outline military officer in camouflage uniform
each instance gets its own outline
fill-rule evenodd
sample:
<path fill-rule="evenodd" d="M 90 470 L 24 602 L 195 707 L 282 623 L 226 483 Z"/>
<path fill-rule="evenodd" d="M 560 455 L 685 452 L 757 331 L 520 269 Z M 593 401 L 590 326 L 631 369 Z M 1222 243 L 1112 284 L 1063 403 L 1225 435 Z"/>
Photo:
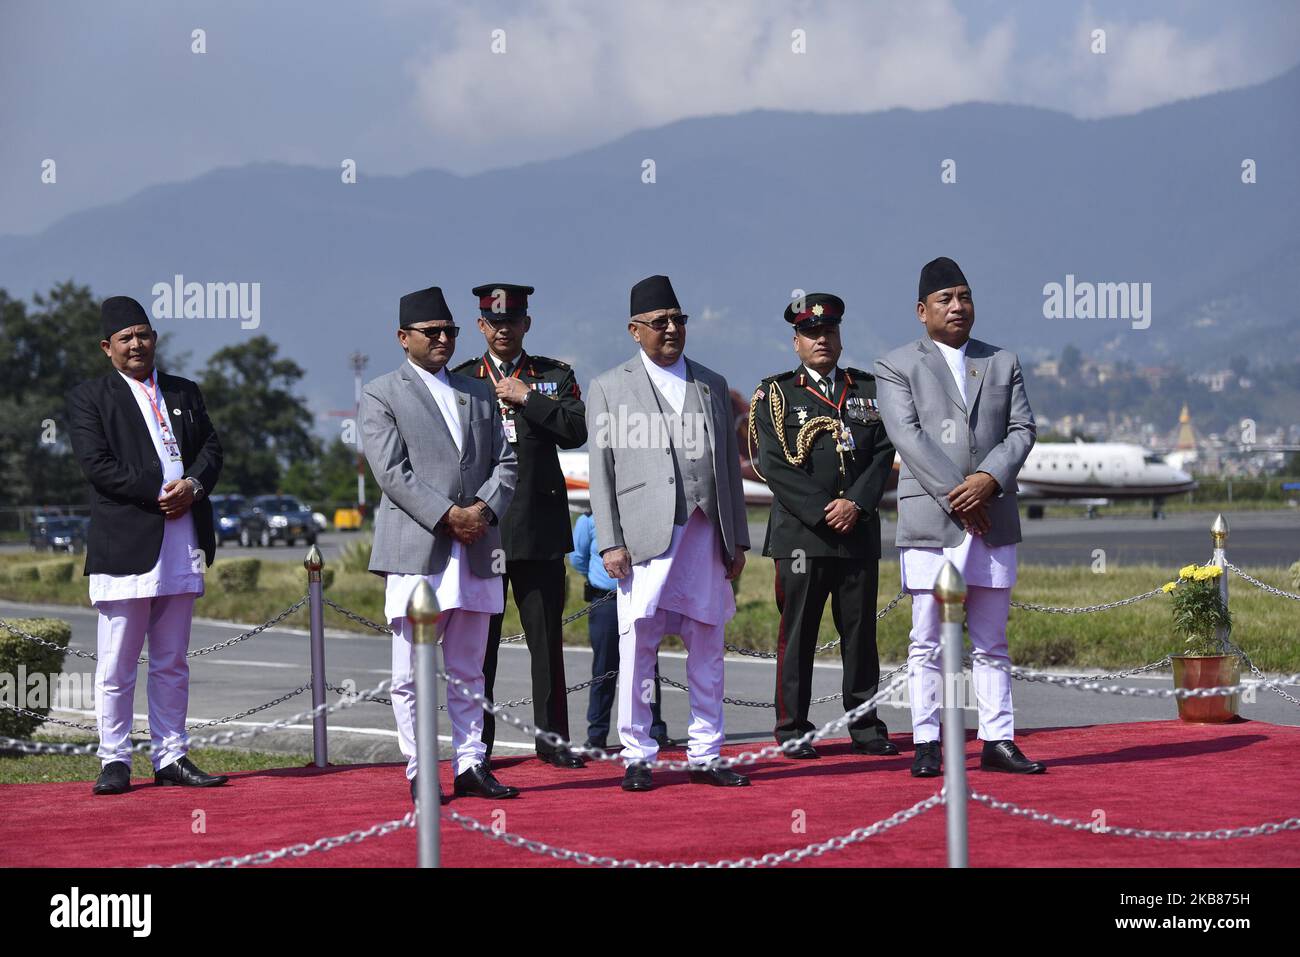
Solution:
<path fill-rule="evenodd" d="M 750 433 L 759 450 L 755 464 L 774 495 L 763 554 L 776 560 L 776 604 L 781 616 L 775 688 L 776 741 L 797 739 L 816 727 L 809 720 L 814 653 L 825 602 L 829 596 L 843 661 L 843 707 L 850 711 L 876 693 L 879 679 L 875 612 L 881 537 L 878 509 L 895 453 L 881 421 L 872 374 L 839 366 L 844 301 L 833 295 L 813 292 L 787 306 L 783 317 L 794 326 L 793 346 L 801 361 L 796 369 L 763 379 L 751 402 Z M 886 727 L 873 709 L 850 724 L 853 751 L 877 756 L 899 753 L 888 739 Z M 790 758 L 809 759 L 819 756 L 809 743 L 788 754 Z"/>
<path fill-rule="evenodd" d="M 565 556 L 573 547 L 565 481 L 556 448 L 573 449 L 586 443 L 585 407 L 572 369 L 563 362 L 523 352 L 523 339 L 531 325 L 527 301 L 534 287 L 495 282 L 472 289 L 480 308 L 479 328 L 486 338 L 487 350 L 482 356 L 456 367 L 455 373 L 488 380 L 495 392 L 506 435 L 518 458 L 518 477 L 513 502 L 501 520 L 504 566 L 503 585 L 513 593 L 530 652 L 534 725 L 569 739 L 561 624 L 566 590 Z M 491 618 L 484 664 L 485 697 L 493 698 L 503 614 Z M 563 748 L 557 749 L 538 740 L 535 745 L 540 759 L 561 768 L 581 768 L 585 761 Z M 494 740 L 495 719 L 485 712 L 483 737 L 490 758 Z"/>

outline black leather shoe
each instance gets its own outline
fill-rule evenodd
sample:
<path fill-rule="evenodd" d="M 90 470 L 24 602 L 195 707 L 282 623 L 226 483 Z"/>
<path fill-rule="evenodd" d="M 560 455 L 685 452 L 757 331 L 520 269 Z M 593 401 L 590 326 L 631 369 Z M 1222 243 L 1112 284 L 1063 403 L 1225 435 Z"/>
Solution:
<path fill-rule="evenodd" d="M 806 760 L 817 759 L 821 756 L 810 743 L 806 743 L 797 748 L 783 752 L 787 758 L 799 760 Z"/>
<path fill-rule="evenodd" d="M 865 742 L 853 741 L 851 747 L 852 753 L 864 754 L 876 756 L 893 756 L 899 754 L 899 750 L 895 744 L 885 738 L 876 738 Z"/>
<path fill-rule="evenodd" d="M 505 799 L 517 797 L 520 793 L 517 788 L 501 784 L 487 768 L 485 764 L 481 763 L 467 769 L 456 776 L 454 780 L 454 793 L 457 797 L 464 796 L 474 796 L 492 799 Z"/>
<path fill-rule="evenodd" d="M 911 772 L 912 777 L 937 777 L 941 772 L 941 744 L 937 741 L 920 743 L 916 745 L 916 752 L 912 763 Z"/>
<path fill-rule="evenodd" d="M 210 787 L 225 785 L 229 780 L 226 775 L 210 775 L 203 772 L 187 757 L 183 757 L 155 772 L 155 784 L 163 786 Z"/>
<path fill-rule="evenodd" d="M 586 763 L 582 757 L 574 754 L 567 748 L 561 748 L 554 751 L 546 752 L 538 752 L 537 757 L 542 761 L 556 767 L 574 769 L 586 767 Z"/>
<path fill-rule="evenodd" d="M 119 761 L 113 761 L 103 767 L 92 789 L 94 795 L 112 795 L 126 793 L 130 788 L 130 767 L 127 763 Z"/>
<path fill-rule="evenodd" d="M 707 768 L 709 769 L 691 770 L 689 774 L 690 783 L 703 783 L 723 787 L 741 787 L 750 785 L 750 779 L 746 776 L 726 768 Z"/>
<path fill-rule="evenodd" d="M 650 767 L 643 763 L 637 762 L 628 765 L 621 785 L 622 789 L 630 792 L 651 790 L 653 786 L 651 771 Z"/>
<path fill-rule="evenodd" d="M 981 770 L 1023 774 L 1037 774 L 1046 772 L 1046 765 L 1041 762 L 1032 761 L 1025 757 L 1013 740 L 984 742 L 980 766 Z"/>
<path fill-rule="evenodd" d="M 665 735 L 665 736 L 653 738 L 661 751 L 674 748 L 676 744 L 673 739 Z"/>

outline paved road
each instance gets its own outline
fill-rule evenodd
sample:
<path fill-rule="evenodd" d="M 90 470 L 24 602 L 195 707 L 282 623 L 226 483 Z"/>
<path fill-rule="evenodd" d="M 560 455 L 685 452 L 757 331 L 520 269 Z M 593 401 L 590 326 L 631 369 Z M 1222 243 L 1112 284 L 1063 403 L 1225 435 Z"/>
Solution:
<path fill-rule="evenodd" d="M 215 654 L 192 659 L 191 722 L 229 715 L 268 701 L 306 682 L 310 668 L 308 642 L 304 632 L 276 629 Z M 1173 700 L 1122 697 L 1049 687 L 1039 683 L 1015 682 L 1016 723 L 1020 729 L 1166 719 L 1176 714 Z M 331 753 L 339 762 L 399 759 L 391 708 L 365 702 L 331 717 Z M 373 687 L 389 675 L 389 641 L 381 636 L 370 637 L 330 630 L 326 640 L 327 674 L 332 683 L 354 682 L 357 691 Z M 727 661 L 726 691 L 733 698 L 770 702 L 773 689 L 773 662 L 735 656 Z M 52 614 L 72 623 L 72 648 L 94 650 L 95 614 L 89 609 L 0 603 L 0 617 Z M 726 709 L 727 740 L 734 742 L 770 742 L 773 710 L 728 705 Z M 507 701 L 529 696 L 527 650 L 520 643 L 503 646 L 497 696 Z M 1256 703 L 1241 706 L 1245 717 L 1281 724 L 1300 725 L 1300 709 L 1265 691 Z M 672 737 L 683 738 L 689 715 L 686 694 L 666 687 L 663 704 Z M 260 736 L 252 742 L 262 749 L 310 751 L 309 728 Z M 311 708 L 309 692 L 237 724 L 222 727 L 248 728 L 260 722 L 283 718 Z M 231 637 L 247 627 L 198 622 L 193 629 L 192 648 L 206 646 Z M 591 677 L 591 654 L 577 647 L 565 651 L 566 673 L 570 686 Z M 837 692 L 841 673 L 837 662 L 827 661 L 816 666 L 814 698 Z M 574 739 L 585 737 L 586 690 L 569 696 L 570 729 Z M 501 754 L 533 749 L 520 732 L 499 723 Z M 903 702 L 882 709 L 882 716 L 892 730 L 910 731 L 908 706 Z M 684 655 L 664 652 L 660 665 L 663 675 L 685 684 Z M 813 707 L 813 721 L 826 722 L 842 713 L 837 701 Z M 1124 678 L 1120 683 L 1140 687 L 1169 687 L 1168 675 L 1156 678 Z M 65 670 L 93 673 L 93 662 L 69 656 Z M 137 687 L 138 728 L 144 721 L 144 668 Z M 60 711 L 62 717 L 93 723 L 93 714 L 75 715 Z M 976 727 L 974 711 L 967 713 L 968 727 Z M 532 711 L 526 706 L 515 713 L 527 719 Z"/>
<path fill-rule="evenodd" d="M 1209 530 L 1214 513 L 1177 513 L 1161 521 L 1138 517 L 1054 518 L 1050 515 L 1042 520 L 1022 520 L 1025 539 L 1019 550 L 1020 562 L 1061 566 L 1091 566 L 1095 549 L 1104 549 L 1108 564 L 1154 563 L 1173 568 L 1192 562 L 1208 560 L 1212 548 Z M 1231 528 L 1228 545 L 1229 556 L 1237 565 L 1288 565 L 1300 559 L 1300 509 L 1283 509 L 1229 513 L 1225 516 Z M 282 545 L 244 549 L 232 542 L 219 549 L 218 557 L 256 556 L 264 559 L 301 563 L 308 550 L 302 546 L 287 547 Z M 336 559 L 342 549 L 358 538 L 357 533 L 332 532 L 319 535 L 318 543 L 327 564 Z M 886 520 L 882 525 L 883 561 L 895 561 L 895 523 Z M 750 524 L 751 540 L 760 548 L 765 534 L 764 523 Z M 27 552 L 27 545 L 11 543 L 0 545 L 0 552 Z"/>

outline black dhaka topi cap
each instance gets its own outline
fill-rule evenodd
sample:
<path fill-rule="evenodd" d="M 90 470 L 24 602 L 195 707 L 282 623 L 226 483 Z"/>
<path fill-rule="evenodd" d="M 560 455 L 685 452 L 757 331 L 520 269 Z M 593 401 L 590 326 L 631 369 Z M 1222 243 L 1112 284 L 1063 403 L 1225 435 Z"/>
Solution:
<path fill-rule="evenodd" d="M 676 309 L 680 312 L 681 308 L 668 277 L 663 275 L 654 275 L 641 280 L 632 287 L 630 298 L 630 317 L 663 309 Z"/>
<path fill-rule="evenodd" d="M 121 330 L 141 324 L 151 325 L 148 315 L 139 302 L 128 296 L 114 296 L 103 301 L 101 305 L 101 317 L 103 338 L 108 339 Z"/>
<path fill-rule="evenodd" d="M 436 321 L 455 322 L 440 288 L 435 286 L 424 290 L 410 293 L 401 297 L 399 311 L 399 327 L 406 328 L 423 322 Z"/>
<path fill-rule="evenodd" d="M 922 268 L 919 282 L 918 301 L 924 303 L 929 294 L 939 290 L 969 284 L 957 263 L 948 257 L 939 257 L 929 262 Z"/>

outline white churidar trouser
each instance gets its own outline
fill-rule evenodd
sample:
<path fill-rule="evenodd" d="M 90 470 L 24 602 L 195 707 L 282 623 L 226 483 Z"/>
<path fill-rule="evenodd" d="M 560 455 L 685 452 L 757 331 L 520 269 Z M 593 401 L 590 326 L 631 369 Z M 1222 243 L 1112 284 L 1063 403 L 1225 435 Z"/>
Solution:
<path fill-rule="evenodd" d="M 151 758 L 155 770 L 168 766 L 187 754 L 189 739 L 185 726 L 188 704 L 188 663 L 186 657 L 196 594 L 188 593 L 149 597 L 99 601 L 95 701 L 100 743 L 97 754 L 103 766 L 116 760 L 131 764 L 132 751 L 130 742 L 138 661 L 148 635 L 148 719 L 153 747 Z"/>
<path fill-rule="evenodd" d="M 940 609 L 931 591 L 909 590 L 912 597 L 912 621 L 908 658 L 908 678 L 914 741 L 918 743 L 938 741 L 940 737 L 940 717 L 943 698 L 943 675 L 940 657 L 926 662 L 925 657 L 940 645 Z M 967 628 L 973 649 L 1005 667 L 1010 665 L 1006 632 L 1011 589 L 968 586 L 966 602 Z M 973 663 L 972 675 L 979 716 L 979 739 L 986 741 L 1013 740 L 1014 730 L 1010 674 L 988 663 Z"/>
<path fill-rule="evenodd" d="M 480 696 L 484 690 L 483 664 L 491 614 L 452 608 L 441 613 L 436 626 L 446 672 Z M 413 779 L 418 771 L 415 740 L 416 690 L 414 679 L 413 625 L 405 615 L 389 621 L 394 633 L 392 641 L 392 678 L 391 695 L 401 751 L 408 758 L 407 779 Z M 450 719 L 456 775 L 482 762 L 487 751 L 482 740 L 483 718 L 482 707 L 448 683 L 447 688 L 447 713 Z"/>

